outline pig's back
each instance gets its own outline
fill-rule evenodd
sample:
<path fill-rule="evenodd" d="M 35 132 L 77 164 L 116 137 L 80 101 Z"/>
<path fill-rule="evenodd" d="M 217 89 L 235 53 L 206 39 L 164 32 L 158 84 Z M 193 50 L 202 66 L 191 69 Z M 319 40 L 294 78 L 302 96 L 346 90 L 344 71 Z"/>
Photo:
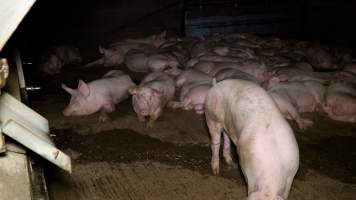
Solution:
<path fill-rule="evenodd" d="M 283 117 L 279 111 L 278 108 L 274 102 L 264 89 L 255 83 L 250 81 L 240 80 L 230 79 L 232 80 L 225 80 L 218 83 L 212 88 L 208 95 L 207 100 L 207 108 L 214 108 L 217 110 L 214 112 L 222 112 L 223 110 L 232 111 L 240 111 L 238 112 L 226 112 L 225 115 L 235 115 L 234 118 L 243 124 L 245 121 L 258 119 L 261 120 L 269 120 L 272 118 L 279 121 L 284 121 Z M 221 120 L 226 117 L 220 116 Z M 216 106 L 208 106 L 214 104 Z"/>
<path fill-rule="evenodd" d="M 295 153 L 298 152 L 298 149 L 294 134 L 289 124 L 283 117 L 275 103 L 265 90 L 258 85 L 252 82 L 243 80 L 226 80 L 216 84 L 210 91 L 206 99 L 206 113 L 215 120 L 221 122 L 225 130 L 229 133 L 230 137 L 234 144 L 240 147 L 242 151 L 249 151 L 260 145 L 257 144 L 262 143 L 269 147 L 271 143 L 276 145 L 272 147 L 274 152 L 282 152 L 281 159 L 289 160 L 289 156 L 294 160 L 296 156 Z M 252 145 L 239 145 L 252 138 L 254 137 Z M 291 149 L 295 149 L 292 151 L 285 151 L 285 149 Z"/>

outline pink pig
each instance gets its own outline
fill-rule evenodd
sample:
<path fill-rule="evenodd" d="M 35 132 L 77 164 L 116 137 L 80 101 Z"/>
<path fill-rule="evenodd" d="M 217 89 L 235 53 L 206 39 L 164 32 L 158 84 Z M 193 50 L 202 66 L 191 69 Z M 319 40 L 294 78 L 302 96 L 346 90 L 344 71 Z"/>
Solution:
<path fill-rule="evenodd" d="M 182 96 L 180 98 L 180 107 L 181 107 L 186 110 L 194 109 L 197 114 L 203 114 L 204 112 L 204 106 L 207 93 L 208 93 L 212 86 L 211 84 L 202 84 L 200 85 L 196 85 L 185 92 L 183 90 L 181 93 Z"/>
<path fill-rule="evenodd" d="M 351 84 L 345 83 L 335 83 L 328 87 L 325 93 L 323 105 L 323 111 L 332 119 L 339 121 L 349 122 L 356 123 L 356 87 Z"/>
<path fill-rule="evenodd" d="M 81 80 L 79 80 L 78 88 L 76 90 L 68 87 L 64 84 L 62 84 L 62 88 L 70 94 L 72 95 L 69 105 L 63 110 L 63 115 L 68 116 L 76 116 L 89 115 L 96 112 L 100 110 L 101 114 L 98 121 L 107 121 L 107 113 L 113 112 L 115 109 L 115 104 L 116 104 L 128 98 L 129 96 L 128 88 L 135 86 L 130 77 L 119 70 L 112 70 L 107 73 L 100 79 L 87 83 Z"/>
<path fill-rule="evenodd" d="M 176 79 L 175 86 L 181 88 L 179 87 L 183 87 L 183 85 L 187 85 L 193 83 L 193 82 L 198 83 L 211 83 L 212 79 L 210 76 L 202 72 L 195 69 L 190 69 L 183 71 Z"/>
<path fill-rule="evenodd" d="M 296 121 L 300 129 L 304 129 L 314 124 L 311 120 L 301 117 L 299 113 L 309 112 L 313 112 L 319 109 L 321 105 L 323 96 L 325 91 L 325 87 L 320 83 L 316 81 L 296 81 L 292 82 L 282 82 L 271 85 L 267 88 L 268 92 L 276 103 L 279 108 L 281 112 L 287 119 L 291 119 Z"/>
<path fill-rule="evenodd" d="M 226 79 L 239 79 L 248 80 L 257 83 L 261 82 L 259 81 L 253 76 L 249 74 L 239 70 L 231 68 L 225 68 L 227 69 L 223 69 L 217 72 L 215 76 L 217 82 L 219 82 Z"/>
<path fill-rule="evenodd" d="M 147 127 L 152 127 L 156 119 L 161 116 L 163 110 L 174 97 L 175 89 L 174 80 L 168 75 L 162 72 L 154 72 L 147 75 L 142 82 L 138 86 L 130 88 L 129 91 L 132 95 L 132 102 L 135 113 L 136 112 L 139 121 L 145 121 L 145 115 L 150 117 L 148 124 L 147 122 Z"/>
<path fill-rule="evenodd" d="M 143 38 L 127 39 L 111 44 L 108 48 L 103 48 L 99 45 L 99 52 L 104 55 L 100 58 L 94 61 L 87 64 L 86 63 L 86 67 L 89 67 L 97 65 L 112 66 L 116 66 L 121 64 L 124 62 L 126 54 L 131 50 L 136 49 L 153 49 L 157 48 L 161 45 L 166 41 L 166 31 L 164 31 L 164 32 L 146 37 Z"/>
<path fill-rule="evenodd" d="M 226 161 L 229 165 L 233 165 L 230 149 L 230 139 L 236 146 L 241 168 L 247 182 L 248 200 L 280 200 L 287 199 L 294 178 L 299 166 L 299 149 L 293 131 L 288 123 L 283 117 L 275 103 L 265 90 L 258 85 L 249 81 L 232 79 L 222 81 L 213 86 L 206 97 L 205 110 L 206 121 L 210 132 L 212 156 L 211 165 L 214 174 L 219 174 L 219 152 L 222 132 L 224 136 L 224 142 L 223 155 Z"/>

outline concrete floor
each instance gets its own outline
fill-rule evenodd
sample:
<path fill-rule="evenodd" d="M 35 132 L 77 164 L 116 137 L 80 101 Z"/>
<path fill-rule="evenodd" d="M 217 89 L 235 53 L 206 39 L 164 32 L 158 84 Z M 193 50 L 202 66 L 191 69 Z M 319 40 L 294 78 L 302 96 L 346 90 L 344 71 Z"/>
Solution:
<path fill-rule="evenodd" d="M 246 196 L 246 188 L 244 179 L 239 169 L 230 169 L 222 162 L 221 176 L 213 176 L 210 170 L 210 158 L 209 137 L 203 116 L 187 111 L 167 109 L 152 129 L 147 129 L 144 124 L 137 121 L 129 99 L 117 106 L 117 110 L 111 114 L 111 122 L 99 123 L 97 114 L 81 117 L 65 117 L 60 113 L 69 101 L 69 96 L 60 89 L 60 83 L 64 82 L 74 87 L 77 79 L 91 80 L 99 77 L 109 69 L 100 67 L 87 69 L 76 66 L 64 68 L 62 74 L 47 79 L 43 97 L 32 102 L 34 109 L 49 119 L 52 133 L 56 144 L 73 158 L 73 174 L 69 175 L 52 166 L 47 166 L 46 173 L 50 195 L 53 200 L 109 199 L 241 199 Z M 321 199 L 325 200 L 340 199 L 348 200 L 353 199 L 356 194 L 356 124 L 342 123 L 333 121 L 321 116 L 308 114 L 315 122 L 315 126 L 305 131 L 299 131 L 292 122 L 300 149 L 300 167 L 291 190 L 290 199 Z M 139 80 L 143 74 L 131 74 L 135 80 Z"/>

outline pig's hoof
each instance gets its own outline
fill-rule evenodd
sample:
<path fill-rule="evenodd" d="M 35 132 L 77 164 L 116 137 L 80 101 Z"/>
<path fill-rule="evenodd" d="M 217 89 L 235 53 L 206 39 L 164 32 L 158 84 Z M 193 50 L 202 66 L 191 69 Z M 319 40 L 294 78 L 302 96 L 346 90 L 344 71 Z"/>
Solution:
<path fill-rule="evenodd" d="M 212 171 L 214 175 L 218 175 L 219 173 L 219 163 L 216 163 L 212 162 Z"/>
<path fill-rule="evenodd" d="M 314 124 L 312 120 L 304 118 L 302 119 L 300 119 L 299 125 L 300 129 L 304 130 L 312 126 L 314 125 L 312 124 Z"/>
<path fill-rule="evenodd" d="M 99 116 L 99 122 L 106 122 L 110 120 L 111 119 L 107 116 L 101 116 L 103 115 Z"/>

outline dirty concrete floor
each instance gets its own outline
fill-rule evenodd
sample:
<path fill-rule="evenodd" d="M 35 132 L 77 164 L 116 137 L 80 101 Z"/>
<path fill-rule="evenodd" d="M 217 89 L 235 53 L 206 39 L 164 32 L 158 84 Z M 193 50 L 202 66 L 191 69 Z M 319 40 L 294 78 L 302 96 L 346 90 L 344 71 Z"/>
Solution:
<path fill-rule="evenodd" d="M 46 167 L 47 183 L 52 200 L 111 199 L 242 199 L 246 196 L 246 188 L 244 180 L 239 168 L 229 169 L 221 159 L 221 175 L 213 176 L 210 170 L 210 158 L 209 137 L 203 116 L 187 111 L 167 109 L 155 124 L 154 128 L 146 129 L 145 124 L 137 121 L 129 99 L 119 104 L 115 112 L 110 115 L 111 120 L 104 123 L 98 123 L 98 114 L 80 117 L 63 117 L 61 112 L 69 100 L 69 96 L 59 88 L 62 81 L 73 87 L 80 77 L 88 81 L 99 77 L 110 69 L 98 67 L 89 69 L 78 67 L 72 67 L 63 70 L 62 74 L 46 79 L 43 95 L 32 102 L 33 108 L 50 120 L 51 133 L 55 135 L 54 140 L 57 145 L 72 157 L 73 171 L 71 175 L 51 166 Z M 291 190 L 290 199 L 305 199 L 330 200 L 335 199 L 350 200 L 356 197 L 356 124 L 335 122 L 324 117 L 312 114 L 308 116 L 315 121 L 315 126 L 305 131 L 299 131 L 292 122 L 300 149 L 300 167 Z M 144 75 L 140 74 L 132 74 L 137 82 Z"/>

